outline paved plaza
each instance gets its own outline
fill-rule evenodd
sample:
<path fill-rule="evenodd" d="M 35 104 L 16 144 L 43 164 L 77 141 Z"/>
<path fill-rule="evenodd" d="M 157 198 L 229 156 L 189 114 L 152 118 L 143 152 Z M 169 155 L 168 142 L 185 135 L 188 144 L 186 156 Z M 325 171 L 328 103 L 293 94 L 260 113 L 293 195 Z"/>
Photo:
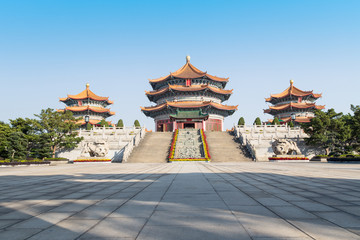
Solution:
<path fill-rule="evenodd" d="M 100 163 L 48 166 L 0 168 L 0 239 L 155 239 L 159 240 L 166 239 L 300 239 L 360 239 L 360 164 L 298 163 L 183 163 L 161 164 L 120 164 Z"/>

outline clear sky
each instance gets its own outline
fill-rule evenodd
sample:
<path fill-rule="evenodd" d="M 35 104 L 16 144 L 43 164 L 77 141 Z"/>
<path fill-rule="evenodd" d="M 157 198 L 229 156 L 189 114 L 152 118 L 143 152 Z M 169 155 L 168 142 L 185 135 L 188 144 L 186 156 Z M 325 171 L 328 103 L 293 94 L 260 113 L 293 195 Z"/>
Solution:
<path fill-rule="evenodd" d="M 313 90 L 324 95 L 317 103 L 347 114 L 351 104 L 360 105 L 360 0 L 296 0 L 178 1 L 62 0 L 0 1 L 0 98 L 1 102 L 0 121 L 22 117 L 30 117 L 48 107 L 56 109 L 65 107 L 57 98 L 78 93 L 85 89 L 85 84 L 90 83 L 90 89 L 100 96 L 108 96 L 115 102 L 111 108 L 117 114 L 109 119 L 115 122 L 121 117 L 126 125 L 132 125 L 136 118 L 149 129 L 154 129 L 154 122 L 140 111 L 140 106 L 151 106 L 143 91 L 152 89 L 147 80 L 164 76 L 176 70 L 185 64 L 185 56 L 190 55 L 192 64 L 204 71 L 222 77 L 230 77 L 227 89 L 234 89 L 234 93 L 225 104 L 238 105 L 238 112 L 225 120 L 225 128 L 231 128 L 242 115 L 250 125 L 258 115 L 263 121 L 272 117 L 262 112 L 268 106 L 263 99 L 273 93 L 278 93 L 289 87 L 289 79 L 294 79 L 294 85 L 303 90 Z"/>

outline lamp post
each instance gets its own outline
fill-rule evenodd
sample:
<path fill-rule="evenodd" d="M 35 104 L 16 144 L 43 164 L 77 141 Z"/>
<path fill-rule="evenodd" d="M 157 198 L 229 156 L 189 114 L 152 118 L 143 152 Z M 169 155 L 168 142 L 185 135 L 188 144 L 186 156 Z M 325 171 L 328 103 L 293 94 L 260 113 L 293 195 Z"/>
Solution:
<path fill-rule="evenodd" d="M 291 120 L 293 124 L 292 124 L 294 127 L 294 124 L 296 117 L 295 113 L 292 113 L 291 116 Z"/>
<path fill-rule="evenodd" d="M 85 121 L 86 125 L 85 124 L 86 127 L 86 131 L 88 128 L 89 121 L 89 117 L 87 114 L 85 117 Z"/>

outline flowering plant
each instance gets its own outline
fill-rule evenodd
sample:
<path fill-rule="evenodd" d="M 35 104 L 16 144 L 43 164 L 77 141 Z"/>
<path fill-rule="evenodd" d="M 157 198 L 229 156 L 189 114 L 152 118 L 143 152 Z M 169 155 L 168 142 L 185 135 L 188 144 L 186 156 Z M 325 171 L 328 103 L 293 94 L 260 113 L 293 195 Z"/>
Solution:
<path fill-rule="evenodd" d="M 309 158 L 305 157 L 270 157 L 267 159 L 272 160 L 309 160 Z"/>
<path fill-rule="evenodd" d="M 76 159 L 78 160 L 73 160 L 73 162 L 111 162 L 111 159 Z"/>
<path fill-rule="evenodd" d="M 208 162 L 209 161 L 211 157 L 209 151 L 208 144 L 206 138 L 206 136 L 203 129 L 201 129 L 201 134 L 203 146 L 204 150 L 205 158 Z"/>
<path fill-rule="evenodd" d="M 170 162 L 173 158 L 174 160 L 175 148 L 177 139 L 178 133 L 179 130 L 177 128 L 174 133 L 174 135 L 171 145 L 169 155 L 169 160 Z"/>

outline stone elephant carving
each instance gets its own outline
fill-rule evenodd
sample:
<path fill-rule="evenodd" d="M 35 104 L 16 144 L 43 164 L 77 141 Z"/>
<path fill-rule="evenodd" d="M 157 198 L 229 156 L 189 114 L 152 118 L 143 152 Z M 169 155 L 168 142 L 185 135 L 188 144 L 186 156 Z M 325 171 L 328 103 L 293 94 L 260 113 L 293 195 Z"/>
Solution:
<path fill-rule="evenodd" d="M 91 157 L 105 157 L 107 154 L 109 150 L 109 148 L 106 142 L 102 140 L 94 142 L 87 142 L 83 143 L 82 148 L 81 156 L 85 156 L 88 152 L 90 156 Z"/>
<path fill-rule="evenodd" d="M 278 155 L 291 155 L 294 153 L 296 153 L 298 155 L 302 154 L 301 153 L 296 143 L 293 141 L 286 139 L 275 139 L 275 140 L 272 144 L 272 148 L 275 154 Z"/>

